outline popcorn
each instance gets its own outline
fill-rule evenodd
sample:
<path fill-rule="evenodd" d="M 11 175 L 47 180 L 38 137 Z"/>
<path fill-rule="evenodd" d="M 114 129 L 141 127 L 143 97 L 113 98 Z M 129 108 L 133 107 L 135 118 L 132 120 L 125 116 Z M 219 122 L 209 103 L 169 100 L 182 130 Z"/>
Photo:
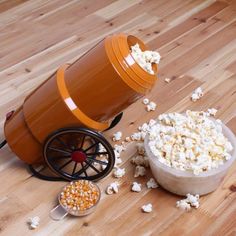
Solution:
<path fill-rule="evenodd" d="M 140 132 L 135 132 L 137 133 L 133 133 L 131 136 L 131 140 L 134 141 L 140 141 L 142 138 L 142 133 Z"/>
<path fill-rule="evenodd" d="M 156 181 L 152 178 L 151 177 L 147 183 L 146 182 L 147 188 L 151 189 L 149 188 L 155 189 L 153 188 L 158 188 L 159 187 Z"/>
<path fill-rule="evenodd" d="M 185 114 L 174 113 L 162 114 L 158 117 L 159 122 L 150 127 L 146 128 L 149 135 L 149 140 L 148 144 L 152 153 L 155 155 L 160 162 L 170 167 L 184 171 L 192 172 L 195 176 L 201 173 L 218 167 L 231 158 L 230 152 L 233 150 L 233 146 L 223 134 L 222 131 L 221 121 L 214 121 L 210 119 L 208 112 L 204 112 L 186 111 Z"/>
<path fill-rule="evenodd" d="M 126 147 L 123 145 L 119 145 L 115 144 L 114 147 L 114 151 L 120 154 L 122 152 L 126 150 Z"/>
<path fill-rule="evenodd" d="M 137 167 L 136 165 L 134 177 L 137 177 L 146 175 L 146 171 L 145 167 L 141 166 L 138 165 Z"/>
<path fill-rule="evenodd" d="M 144 144 L 142 143 L 137 143 L 136 146 L 138 154 L 144 156 L 145 155 L 145 151 Z"/>
<path fill-rule="evenodd" d="M 154 74 L 154 72 L 152 68 L 152 64 L 159 64 L 160 60 L 160 55 L 158 52 L 150 51 L 142 51 L 140 48 L 138 43 L 132 46 L 131 47 L 131 54 L 137 63 L 146 71 L 151 74 Z"/>
<path fill-rule="evenodd" d="M 130 142 L 131 140 L 131 138 L 130 137 L 126 137 L 125 140 L 126 142 Z"/>
<path fill-rule="evenodd" d="M 118 190 L 119 184 L 118 182 L 114 182 L 112 183 L 107 187 L 106 192 L 108 195 L 115 194 L 113 193 L 118 193 L 119 189 Z"/>
<path fill-rule="evenodd" d="M 151 127 L 156 124 L 156 120 L 152 119 L 151 118 L 148 124 L 150 128 Z"/>
<path fill-rule="evenodd" d="M 203 96 L 203 92 L 201 87 L 199 87 L 195 90 L 194 91 L 191 96 L 191 100 L 194 102 L 198 100 Z"/>
<path fill-rule="evenodd" d="M 139 131 L 147 132 L 147 131 L 149 127 L 147 123 L 145 123 L 137 129 L 139 129 Z"/>
<path fill-rule="evenodd" d="M 37 216 L 31 218 L 29 218 L 27 223 L 29 224 L 30 229 L 35 229 L 39 226 L 40 220 L 41 219 Z"/>
<path fill-rule="evenodd" d="M 114 177 L 116 178 L 120 178 L 124 176 L 125 174 L 125 168 L 121 169 L 123 168 L 120 168 L 116 167 L 113 173 Z"/>
<path fill-rule="evenodd" d="M 121 140 L 122 136 L 122 132 L 119 131 L 115 133 L 114 132 L 112 140 L 114 141 L 118 141 Z"/>
<path fill-rule="evenodd" d="M 136 156 L 131 159 L 131 163 L 137 166 L 143 166 L 148 167 L 149 165 L 148 157 L 139 155 Z"/>
<path fill-rule="evenodd" d="M 146 105 L 146 110 L 149 111 L 155 111 L 156 107 L 157 106 L 155 102 L 149 101 L 149 99 L 145 98 L 143 100 L 143 104 Z"/>
<path fill-rule="evenodd" d="M 104 164 L 104 166 L 102 163 L 101 168 L 102 170 L 106 170 L 104 169 L 108 166 Z M 108 163 L 108 160 L 107 159 L 103 159 L 102 161 Z"/>
<path fill-rule="evenodd" d="M 167 83 L 170 83 L 171 81 L 171 79 L 170 78 L 166 78 L 163 80 Z"/>
<path fill-rule="evenodd" d="M 187 199 L 186 199 L 189 204 L 193 207 L 198 208 L 200 206 L 199 201 L 199 195 L 198 194 L 196 195 L 195 196 L 188 193 L 186 196 L 187 196 Z"/>
<path fill-rule="evenodd" d="M 176 202 L 176 207 L 179 208 L 183 210 L 190 211 L 191 209 L 191 207 L 198 208 L 200 206 L 199 201 L 199 196 L 198 194 L 196 195 L 195 196 L 188 193 L 186 196 L 187 198 Z"/>
<path fill-rule="evenodd" d="M 184 200 L 181 200 L 176 202 L 176 207 L 182 209 L 183 210 L 190 211 L 191 209 L 191 205 Z"/>
<path fill-rule="evenodd" d="M 143 205 L 141 209 L 142 209 L 143 212 L 148 213 L 152 212 L 152 204 L 148 203 L 150 204 L 144 205 Z"/>
<path fill-rule="evenodd" d="M 137 183 L 138 182 L 133 182 L 131 190 L 134 192 L 140 192 L 141 190 L 141 184 Z"/>
<path fill-rule="evenodd" d="M 141 141 L 144 141 L 145 138 L 147 133 L 146 131 L 141 131 Z"/>
<path fill-rule="evenodd" d="M 148 98 L 144 98 L 143 100 L 143 104 L 146 105 L 149 103 L 149 99 Z"/>
<path fill-rule="evenodd" d="M 106 150 L 104 146 L 100 143 L 99 142 L 99 147 L 98 148 L 99 152 L 106 152 Z"/>
<path fill-rule="evenodd" d="M 116 156 L 115 161 L 115 167 L 118 167 L 116 166 L 122 163 L 122 159 L 121 158 L 117 158 Z"/>
<path fill-rule="evenodd" d="M 121 155 L 120 152 L 119 153 L 117 149 L 114 149 L 115 158 L 120 158 Z"/>
<path fill-rule="evenodd" d="M 155 111 L 157 105 L 155 104 L 157 103 L 151 102 L 147 105 L 147 107 L 146 108 L 148 112 L 151 111 Z"/>
<path fill-rule="evenodd" d="M 218 110 L 214 108 L 210 108 L 207 110 L 207 114 L 210 116 L 215 116 Z"/>

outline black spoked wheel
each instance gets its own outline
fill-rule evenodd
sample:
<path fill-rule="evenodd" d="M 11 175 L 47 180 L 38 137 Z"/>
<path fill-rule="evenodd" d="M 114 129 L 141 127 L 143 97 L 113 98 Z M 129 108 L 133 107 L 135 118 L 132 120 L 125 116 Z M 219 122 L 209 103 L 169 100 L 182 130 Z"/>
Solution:
<path fill-rule="evenodd" d="M 115 161 L 115 157 L 114 152 L 112 147 L 109 143 L 102 135 L 97 132 L 84 128 L 68 128 L 59 130 L 48 137 L 44 145 L 44 158 L 49 167 L 55 172 L 62 177 L 67 180 L 71 180 L 84 179 L 96 181 L 104 177 L 110 173 L 114 166 Z"/>

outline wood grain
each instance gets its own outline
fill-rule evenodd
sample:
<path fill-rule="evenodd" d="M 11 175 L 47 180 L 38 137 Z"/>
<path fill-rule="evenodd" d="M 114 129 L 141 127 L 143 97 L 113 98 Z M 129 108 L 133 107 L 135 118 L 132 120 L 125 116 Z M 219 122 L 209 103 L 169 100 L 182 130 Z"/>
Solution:
<path fill-rule="evenodd" d="M 157 103 L 158 107 L 154 112 L 147 113 L 141 101 L 137 102 L 124 111 L 124 117 L 118 126 L 104 134 L 109 141 L 115 131 L 122 130 L 124 137 L 133 133 L 139 125 L 163 112 L 174 111 L 181 112 L 187 109 L 202 110 L 212 107 L 219 109 L 217 117 L 221 119 L 236 133 L 236 2 L 232 0 L 131 0 L 127 1 L 121 0 L 51 0 L 1 0 L 0 5 L 0 124 L 0 137 L 4 138 L 3 127 L 6 112 L 21 105 L 26 95 L 41 83 L 63 63 L 75 61 L 101 38 L 115 32 L 124 32 L 138 36 L 152 48 L 160 51 L 162 58 L 159 69 L 159 80 L 152 92 L 146 96 Z M 7 146 L 0 150 L 0 176 L 1 180 L 0 197 L 0 235 L 120 235 L 220 235 L 236 235 L 236 162 L 232 167 L 224 181 L 215 192 L 201 198 L 201 207 L 189 213 L 182 212 L 175 208 L 175 202 L 181 198 L 171 194 L 160 188 L 151 190 L 144 187 L 141 193 L 130 192 L 130 186 L 134 179 L 133 175 L 134 169 L 130 162 L 131 157 L 135 154 L 135 144 L 130 142 L 126 152 L 122 155 L 123 163 L 127 174 L 121 180 L 121 187 L 118 194 L 109 196 L 103 193 L 101 202 L 94 214 L 80 218 L 67 217 L 61 222 L 54 222 L 49 217 L 49 211 L 57 204 L 56 195 L 64 183 L 42 181 L 32 176 L 27 170 L 27 166 L 16 157 Z M 41 216 L 40 227 L 33 232 L 29 230 L 26 222 L 28 218 L 35 215 Z M 193 90 L 200 85 L 206 95 L 196 103 L 192 103 L 189 98 Z M 142 213 L 139 207 L 149 202 L 153 204 L 153 212 L 149 214 Z M 99 181 L 99 186 L 104 190 L 109 183 L 115 179 L 111 176 Z M 147 177 L 136 179 L 144 185 L 151 174 L 149 170 Z M 169 85 L 163 81 L 167 77 L 171 78 Z"/>

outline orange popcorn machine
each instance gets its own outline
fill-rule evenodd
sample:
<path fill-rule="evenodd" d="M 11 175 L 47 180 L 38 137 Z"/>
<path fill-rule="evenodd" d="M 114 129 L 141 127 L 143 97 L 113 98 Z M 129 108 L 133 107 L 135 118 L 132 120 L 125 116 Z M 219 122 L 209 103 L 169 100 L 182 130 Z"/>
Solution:
<path fill-rule="evenodd" d="M 22 160 L 29 165 L 32 172 L 38 177 L 48 180 L 75 180 L 79 179 L 98 180 L 109 174 L 115 164 L 115 155 L 112 147 L 104 137 L 101 132 L 114 127 L 120 120 L 122 116 L 122 111 L 151 90 L 157 78 L 157 66 L 153 64 L 154 75 L 150 74 L 140 67 L 131 55 L 130 48 L 134 44 L 138 43 L 143 51 L 147 49 L 146 45 L 140 40 L 134 36 L 121 33 L 109 36 L 102 40 L 72 64 L 64 64 L 51 76 L 30 94 L 25 99 L 23 105 L 16 110 L 7 114 L 4 130 L 6 139 L 1 144 L 1 148 L 7 143 L 13 152 Z M 47 176 L 37 172 L 33 164 L 46 164 L 58 177 Z"/>

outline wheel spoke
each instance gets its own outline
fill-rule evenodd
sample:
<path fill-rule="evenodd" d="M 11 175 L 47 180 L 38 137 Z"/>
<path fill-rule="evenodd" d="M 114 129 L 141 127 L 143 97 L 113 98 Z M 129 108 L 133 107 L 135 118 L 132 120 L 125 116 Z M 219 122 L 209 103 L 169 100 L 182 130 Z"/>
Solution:
<path fill-rule="evenodd" d="M 56 137 L 56 140 L 63 146 L 65 147 L 63 148 L 70 149 L 68 150 L 73 151 L 69 148 L 71 147 L 68 147 L 68 145 L 58 137 Z"/>
<path fill-rule="evenodd" d="M 72 177 L 74 174 L 78 163 L 76 162 L 75 161 L 74 167 L 72 173 Z"/>
<path fill-rule="evenodd" d="M 107 152 L 96 152 L 94 153 L 86 153 L 87 156 L 98 155 L 105 155 L 109 153 Z"/>
<path fill-rule="evenodd" d="M 88 164 L 92 169 L 98 173 L 100 173 L 100 171 L 90 163 L 89 162 L 85 160 L 86 164 Z"/>
<path fill-rule="evenodd" d="M 109 163 L 99 160 L 88 157 L 86 158 L 94 162 L 96 162 L 103 165 L 107 165 Z"/>
<path fill-rule="evenodd" d="M 84 173 L 87 178 L 88 176 L 86 170 L 84 167 L 84 165 L 85 164 L 81 163 L 82 170 Z"/>
<path fill-rule="evenodd" d="M 84 167 L 83 163 L 80 163 L 83 168 L 82 168 L 77 172 L 73 175 L 76 176 L 80 175 L 83 171 L 84 173 L 83 167 L 86 171 L 87 166 L 88 167 L 87 163 Z"/>
<path fill-rule="evenodd" d="M 91 146 L 84 150 L 85 153 L 92 148 L 98 144 L 99 144 L 99 142 L 95 142 L 95 143 L 91 145 Z"/>
<path fill-rule="evenodd" d="M 62 160 L 60 159 L 66 159 L 70 158 L 70 155 L 66 156 L 53 156 L 49 158 L 52 160 L 60 160 L 58 159 Z"/>
<path fill-rule="evenodd" d="M 69 155 L 72 153 L 61 149 L 60 149 L 53 147 L 48 147 L 48 149 L 59 152 L 66 154 L 70 154 Z"/>
<path fill-rule="evenodd" d="M 61 170 L 70 163 L 73 161 L 71 160 L 70 160 L 64 164 L 60 167 L 57 169 Z"/>
<path fill-rule="evenodd" d="M 82 147 L 83 147 L 86 135 L 83 135 L 83 137 L 81 141 L 80 147 L 78 148 L 82 149 Z"/>

